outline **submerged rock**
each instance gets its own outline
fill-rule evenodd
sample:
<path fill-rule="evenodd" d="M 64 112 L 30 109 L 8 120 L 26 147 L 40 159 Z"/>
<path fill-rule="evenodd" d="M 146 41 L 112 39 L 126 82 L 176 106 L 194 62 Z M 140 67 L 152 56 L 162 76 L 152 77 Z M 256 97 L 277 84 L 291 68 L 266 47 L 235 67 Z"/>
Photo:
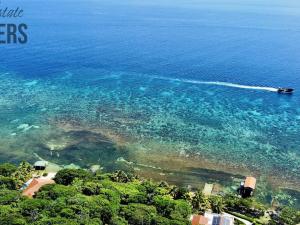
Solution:
<path fill-rule="evenodd" d="M 25 86 L 33 86 L 37 84 L 39 82 L 37 80 L 33 80 L 33 81 L 25 83 Z"/>
<path fill-rule="evenodd" d="M 128 161 L 123 158 L 124 157 L 120 157 L 115 161 L 119 162 L 123 162 L 129 164 L 133 164 L 133 162 Z"/>
<path fill-rule="evenodd" d="M 100 170 L 101 170 L 101 166 L 99 165 L 92 165 L 90 168 L 90 170 L 94 173 Z"/>
<path fill-rule="evenodd" d="M 17 129 L 22 131 L 25 132 L 31 129 L 31 128 L 35 128 L 36 129 L 40 128 L 40 127 L 36 125 L 22 124 L 18 126 Z"/>
<path fill-rule="evenodd" d="M 30 124 L 22 124 L 18 126 L 17 129 L 21 130 L 28 129 L 29 125 Z"/>
<path fill-rule="evenodd" d="M 80 166 L 76 165 L 72 163 L 68 165 L 66 165 L 62 168 L 67 169 L 80 169 Z"/>
<path fill-rule="evenodd" d="M 16 120 L 12 120 L 11 123 L 15 123 L 19 122 L 19 119 L 14 119 Z"/>

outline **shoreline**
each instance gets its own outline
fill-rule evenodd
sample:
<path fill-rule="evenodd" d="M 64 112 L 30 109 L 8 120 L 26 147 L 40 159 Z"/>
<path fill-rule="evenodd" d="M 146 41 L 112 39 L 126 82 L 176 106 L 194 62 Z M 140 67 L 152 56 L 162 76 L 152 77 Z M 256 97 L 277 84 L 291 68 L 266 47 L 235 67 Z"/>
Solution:
<path fill-rule="evenodd" d="M 139 163 L 130 162 L 123 159 L 119 159 L 117 163 L 121 162 L 134 168 L 133 174 L 137 175 L 142 179 L 150 179 L 156 182 L 160 182 L 165 181 L 171 185 L 175 185 L 189 188 L 192 190 L 202 190 L 206 184 L 213 184 L 213 193 L 218 194 L 223 193 L 227 193 L 234 194 L 239 186 L 240 182 L 244 180 L 245 176 L 238 174 L 233 174 L 226 172 L 222 171 L 212 170 L 201 168 L 197 168 L 193 171 L 186 170 L 181 168 L 180 170 L 172 170 L 162 166 L 158 167 L 153 166 Z M 270 195 L 274 197 L 277 196 L 282 195 L 282 193 L 293 193 L 296 198 L 300 196 L 300 191 L 287 188 L 277 187 L 272 187 L 272 189 L 265 189 L 269 187 L 266 185 L 266 180 L 262 180 L 261 177 L 257 177 L 259 181 L 258 182 L 255 198 L 260 202 L 266 205 L 272 205 L 271 201 L 264 200 L 259 197 L 260 194 L 265 194 Z M 69 168 L 80 168 L 75 165 L 60 165 L 53 163 L 49 162 L 49 165 L 55 165 L 55 167 L 60 169 Z M 92 170 L 93 166 L 83 167 L 81 168 L 85 169 Z M 298 200 L 295 201 L 296 207 L 300 207 Z M 50 168 L 46 168 L 48 172 L 54 172 Z M 115 171 L 110 171 L 104 170 L 105 173 L 111 173 Z M 103 168 L 98 165 L 97 165 L 101 171 Z M 126 169 L 123 171 L 128 172 Z"/>
<path fill-rule="evenodd" d="M 25 135 L 39 134 L 41 138 L 37 136 L 30 143 L 26 143 L 24 150 L 20 149 L 24 159 L 31 160 L 35 160 L 29 155 L 30 151 L 26 149 L 35 149 L 33 153 L 38 153 L 38 155 L 48 161 L 61 165 L 78 164 L 80 161 L 80 167 L 88 167 L 95 164 L 106 167 L 102 162 L 107 163 L 110 159 L 109 169 L 111 171 L 119 166 L 116 163 L 118 158 L 122 157 L 131 164 L 122 163 L 121 168 L 129 169 L 137 173 L 150 178 L 169 180 L 174 183 L 182 183 L 189 184 L 189 182 L 202 184 L 207 180 L 210 182 L 217 182 L 220 180 L 224 183 L 230 183 L 223 180 L 221 176 L 228 177 L 229 181 L 231 177 L 254 176 L 258 178 L 262 177 L 264 181 L 274 190 L 285 189 L 300 192 L 300 185 L 299 180 L 294 180 L 289 177 L 284 178 L 276 174 L 266 176 L 261 170 L 252 170 L 246 167 L 228 163 L 216 162 L 200 154 L 183 153 L 179 150 L 175 150 L 176 144 L 166 145 L 155 142 L 143 143 L 142 145 L 135 139 L 128 136 L 123 136 L 110 129 L 103 127 L 94 127 L 87 124 L 73 124 L 69 121 L 53 120 L 48 120 L 48 126 L 45 131 L 43 126 L 39 129 L 28 131 L 35 133 Z M 100 148 L 100 151 L 95 149 L 95 154 L 100 154 L 113 155 L 113 158 L 99 158 L 99 161 L 95 161 L 95 157 L 85 158 L 86 150 L 91 151 L 87 154 L 93 154 L 94 148 Z M 73 154 L 74 148 L 81 152 L 80 158 L 74 158 L 74 160 L 66 158 L 65 163 L 60 162 L 63 158 Z M 106 145 L 111 145 L 113 152 L 108 152 L 111 150 L 101 150 Z M 55 136 L 53 140 L 51 135 L 57 133 L 57 131 L 61 132 L 59 136 Z M 78 139 L 78 134 L 85 135 L 82 139 Z M 28 140 L 23 137 L 18 141 L 22 142 Z M 60 148 L 59 149 L 51 151 L 52 146 Z M 19 155 L 12 152 L 13 153 L 16 161 Z M 34 142 L 39 140 L 39 144 Z M 9 143 L 13 144 L 12 139 Z M 52 157 L 50 153 L 54 153 Z M 52 145 L 49 145 L 49 140 Z"/>
<path fill-rule="evenodd" d="M 75 131 L 79 132 L 84 131 L 90 131 L 110 139 L 114 144 L 120 148 L 124 148 L 128 149 L 128 158 L 127 160 L 141 166 L 145 165 L 156 170 L 160 168 L 159 170 L 164 170 L 176 172 L 177 171 L 183 171 L 186 173 L 193 173 L 193 171 L 202 170 L 207 170 L 213 172 L 214 174 L 223 173 L 229 174 L 234 177 L 248 176 L 250 175 L 258 177 L 263 177 L 273 189 L 289 189 L 300 192 L 300 180 L 283 178 L 277 174 L 266 176 L 266 172 L 254 168 L 251 169 L 245 166 L 235 164 L 218 162 L 209 159 L 203 155 L 199 154 L 190 154 L 186 155 L 174 150 L 170 151 L 175 145 L 168 146 L 158 143 L 150 143 L 148 147 L 145 143 L 142 147 L 139 142 L 133 138 L 126 136 L 126 137 L 118 134 L 114 131 L 108 128 L 92 127 L 88 125 L 83 125 L 79 123 L 73 124 L 68 122 L 60 123 L 63 121 L 55 121 L 54 125 L 58 128 L 66 132 L 70 132 Z"/>
<path fill-rule="evenodd" d="M 245 176 L 253 176 L 257 178 L 259 191 L 262 195 L 273 196 L 281 195 L 299 198 L 300 191 L 292 181 L 284 182 L 279 177 L 273 176 L 266 176 L 258 170 L 250 170 L 247 168 L 229 164 L 225 165 L 220 163 L 216 163 L 199 154 L 189 154 L 174 150 L 174 145 L 162 145 L 161 143 L 151 142 L 142 145 L 133 138 L 122 136 L 107 128 L 92 127 L 87 124 L 80 124 L 62 123 L 62 121 L 51 121 L 47 129 L 43 131 L 43 126 L 38 130 L 29 131 L 42 136 L 36 136 L 36 140 L 41 140 L 38 145 L 42 149 L 35 149 L 31 156 L 35 156 L 29 161 L 34 162 L 36 159 L 48 161 L 56 170 L 63 168 L 78 168 L 77 166 L 88 169 L 95 165 L 103 169 L 104 172 L 113 172 L 116 170 L 123 170 L 127 172 L 131 172 L 143 178 L 152 179 L 156 181 L 166 181 L 171 184 L 196 189 L 202 189 L 206 183 L 215 184 L 218 193 L 223 191 L 234 193 Z M 96 156 L 103 153 L 115 156 L 107 159 L 101 157 L 96 161 Z M 262 201 L 269 205 L 271 201 Z M 55 135 L 50 137 L 48 131 Z M 96 155 L 90 158 L 91 153 Z M 25 151 L 23 154 L 29 153 L 29 151 Z M 78 151 L 80 154 L 80 158 L 78 158 Z M 49 140 L 53 144 L 49 145 Z M 27 148 L 32 147 L 27 144 Z M 106 149 L 107 145 L 111 147 Z M 74 158 L 67 158 L 70 156 Z"/>

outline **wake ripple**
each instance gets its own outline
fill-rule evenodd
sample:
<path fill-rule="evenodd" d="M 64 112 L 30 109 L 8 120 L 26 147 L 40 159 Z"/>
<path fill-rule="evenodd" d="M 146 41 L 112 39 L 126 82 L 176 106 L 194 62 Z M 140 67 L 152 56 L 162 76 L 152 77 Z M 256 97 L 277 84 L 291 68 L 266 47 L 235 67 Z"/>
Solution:
<path fill-rule="evenodd" d="M 227 82 L 211 81 L 202 81 L 186 79 L 172 78 L 158 76 L 154 76 L 151 78 L 166 80 L 170 81 L 174 81 L 186 83 L 199 84 L 214 85 L 230 87 L 236 88 L 247 89 L 262 90 L 266 91 L 277 92 L 278 90 L 277 88 L 269 87 L 257 86 L 253 86 L 237 84 Z"/>

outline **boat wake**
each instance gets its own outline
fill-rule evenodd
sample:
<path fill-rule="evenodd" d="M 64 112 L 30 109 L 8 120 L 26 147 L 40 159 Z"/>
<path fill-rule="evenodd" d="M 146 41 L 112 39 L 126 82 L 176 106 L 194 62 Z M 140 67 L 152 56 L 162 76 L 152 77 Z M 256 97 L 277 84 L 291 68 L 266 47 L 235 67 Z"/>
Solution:
<path fill-rule="evenodd" d="M 277 92 L 278 90 L 278 88 L 269 87 L 257 86 L 253 86 L 237 84 L 227 82 L 211 81 L 202 81 L 186 79 L 172 78 L 163 77 L 157 76 L 155 76 L 152 78 L 166 80 L 170 81 L 174 81 L 186 83 L 199 84 L 213 85 L 230 87 L 237 88 L 245 89 L 262 90 L 266 91 Z"/>

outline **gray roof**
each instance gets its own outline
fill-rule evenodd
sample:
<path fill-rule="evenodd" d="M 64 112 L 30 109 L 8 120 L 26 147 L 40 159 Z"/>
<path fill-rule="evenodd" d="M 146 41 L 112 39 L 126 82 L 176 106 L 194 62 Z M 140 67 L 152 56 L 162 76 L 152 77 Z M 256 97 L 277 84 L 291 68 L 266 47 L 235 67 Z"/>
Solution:
<path fill-rule="evenodd" d="M 37 167 L 46 167 L 48 163 L 47 161 L 38 161 L 34 163 L 34 166 Z"/>

